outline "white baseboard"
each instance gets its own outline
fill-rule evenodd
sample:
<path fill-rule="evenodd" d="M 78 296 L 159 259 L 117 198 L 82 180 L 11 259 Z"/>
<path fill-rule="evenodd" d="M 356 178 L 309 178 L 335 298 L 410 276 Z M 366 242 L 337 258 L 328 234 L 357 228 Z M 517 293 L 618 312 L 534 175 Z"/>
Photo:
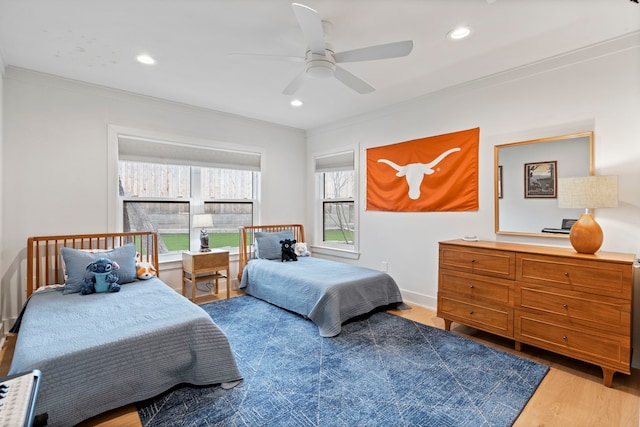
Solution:
<path fill-rule="evenodd" d="M 415 304 L 435 311 L 437 308 L 437 298 L 435 297 L 426 295 L 404 290 L 401 289 L 401 292 L 404 302 L 408 304 Z"/>

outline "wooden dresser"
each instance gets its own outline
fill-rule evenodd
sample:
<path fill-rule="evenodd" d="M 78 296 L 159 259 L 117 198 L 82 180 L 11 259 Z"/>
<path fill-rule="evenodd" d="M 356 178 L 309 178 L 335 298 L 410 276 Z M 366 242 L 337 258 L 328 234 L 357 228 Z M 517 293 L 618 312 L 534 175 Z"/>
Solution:
<path fill-rule="evenodd" d="M 437 315 L 445 320 L 445 329 L 450 330 L 453 321 L 482 330 L 513 339 L 517 350 L 525 343 L 601 366 L 605 385 L 611 388 L 614 372 L 630 373 L 634 254 L 598 252 L 594 255 L 577 254 L 573 249 L 497 242 L 452 240 L 439 243 L 439 278 Z"/>

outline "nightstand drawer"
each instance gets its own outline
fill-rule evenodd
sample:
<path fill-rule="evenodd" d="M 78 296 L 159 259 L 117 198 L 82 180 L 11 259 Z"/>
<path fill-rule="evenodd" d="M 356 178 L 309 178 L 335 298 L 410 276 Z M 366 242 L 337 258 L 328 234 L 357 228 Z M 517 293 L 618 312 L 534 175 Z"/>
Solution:
<path fill-rule="evenodd" d="M 185 252 L 183 256 L 183 268 L 188 272 L 193 272 L 197 273 L 201 271 L 209 271 L 214 270 L 217 268 L 226 269 L 229 263 L 229 253 L 226 251 L 214 251 L 210 252 L 194 253 Z"/>

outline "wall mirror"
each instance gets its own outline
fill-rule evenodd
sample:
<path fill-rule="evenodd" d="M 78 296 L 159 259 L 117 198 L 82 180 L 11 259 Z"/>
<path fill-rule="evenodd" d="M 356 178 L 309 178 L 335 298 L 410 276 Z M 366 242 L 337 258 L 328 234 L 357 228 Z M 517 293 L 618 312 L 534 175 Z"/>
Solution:
<path fill-rule="evenodd" d="M 593 131 L 505 144 L 494 146 L 495 220 L 495 234 L 522 235 L 567 238 L 572 220 L 580 217 L 583 209 L 558 209 L 557 192 L 557 179 L 563 177 L 584 176 L 593 175 L 594 168 L 593 151 Z"/>

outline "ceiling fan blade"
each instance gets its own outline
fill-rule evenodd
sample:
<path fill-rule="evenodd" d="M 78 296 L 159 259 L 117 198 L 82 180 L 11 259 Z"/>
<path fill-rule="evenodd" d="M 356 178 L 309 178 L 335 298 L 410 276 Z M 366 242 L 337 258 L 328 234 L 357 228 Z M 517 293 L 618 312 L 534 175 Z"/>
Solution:
<path fill-rule="evenodd" d="M 304 62 L 305 59 L 301 57 L 282 55 L 263 54 L 245 53 L 230 53 L 229 56 L 235 57 L 255 59 L 260 60 L 297 62 L 299 63 Z"/>
<path fill-rule="evenodd" d="M 289 84 L 283 91 L 283 94 L 288 95 L 292 95 L 297 92 L 306 78 L 306 71 L 304 70 L 298 74 Z"/>
<path fill-rule="evenodd" d="M 321 18 L 317 12 L 307 6 L 297 3 L 292 3 L 293 11 L 305 37 L 308 44 L 308 46 L 312 53 L 325 54 L 325 46 L 324 33 Z"/>
<path fill-rule="evenodd" d="M 363 61 L 383 59 L 393 58 L 406 56 L 410 54 L 413 48 L 413 40 L 406 40 L 408 41 L 395 42 L 363 48 L 356 49 L 335 54 L 335 61 L 338 63 Z"/>
<path fill-rule="evenodd" d="M 363 80 L 357 77 L 351 73 L 340 67 L 337 65 L 334 74 L 335 77 L 344 84 L 360 94 L 366 94 L 375 91 L 375 88 L 370 85 Z"/>

